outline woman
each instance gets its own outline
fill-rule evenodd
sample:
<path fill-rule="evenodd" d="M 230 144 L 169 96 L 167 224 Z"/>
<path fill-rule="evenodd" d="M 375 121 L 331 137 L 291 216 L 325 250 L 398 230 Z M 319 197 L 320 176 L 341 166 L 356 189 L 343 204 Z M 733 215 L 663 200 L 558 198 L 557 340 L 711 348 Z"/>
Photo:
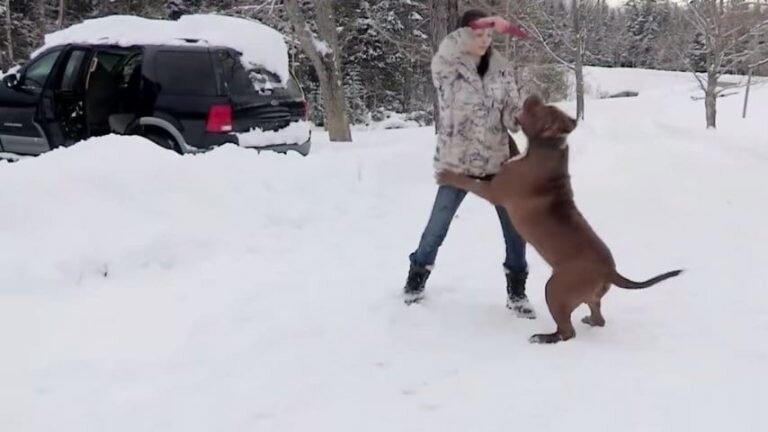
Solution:
<path fill-rule="evenodd" d="M 459 28 L 445 37 L 432 61 L 432 79 L 438 91 L 440 114 L 437 148 L 434 159 L 435 170 L 448 170 L 487 180 L 498 172 L 502 163 L 511 158 L 507 128 L 516 133 L 517 127 L 514 116 L 519 106 L 516 90 L 507 61 L 491 47 L 493 31 L 506 31 L 511 24 L 501 17 L 489 17 L 479 10 L 469 10 L 462 16 Z M 437 253 L 448 231 L 451 222 L 467 191 L 444 185 L 439 186 L 431 214 L 417 249 L 410 256 L 410 268 L 404 291 L 405 304 L 417 302 L 424 297 L 425 284 L 433 268 Z M 507 306 L 520 317 L 535 318 L 535 313 L 525 294 L 525 284 L 528 272 L 524 241 L 514 229 L 504 209 L 496 207 L 506 245 L 506 257 L 504 266 L 507 282 Z M 482 29 L 472 29 L 472 23 L 487 27 Z"/>

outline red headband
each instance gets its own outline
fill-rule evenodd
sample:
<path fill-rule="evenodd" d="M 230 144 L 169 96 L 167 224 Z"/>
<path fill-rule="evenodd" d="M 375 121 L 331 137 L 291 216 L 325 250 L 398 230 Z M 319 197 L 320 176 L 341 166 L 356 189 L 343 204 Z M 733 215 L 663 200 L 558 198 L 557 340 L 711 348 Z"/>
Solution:
<path fill-rule="evenodd" d="M 528 34 L 518 27 L 510 23 L 506 27 L 502 32 L 503 33 L 515 37 L 522 39 L 527 39 L 529 38 Z M 494 28 L 494 22 L 483 22 L 473 21 L 468 25 L 473 29 L 483 29 Z"/>

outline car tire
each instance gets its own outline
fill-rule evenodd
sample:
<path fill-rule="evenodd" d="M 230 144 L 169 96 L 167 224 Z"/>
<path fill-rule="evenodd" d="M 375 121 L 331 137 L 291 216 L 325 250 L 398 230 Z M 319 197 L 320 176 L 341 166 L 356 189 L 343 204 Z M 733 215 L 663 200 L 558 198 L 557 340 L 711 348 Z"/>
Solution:
<path fill-rule="evenodd" d="M 163 148 L 174 151 L 180 154 L 182 153 L 180 147 L 179 143 L 177 143 L 175 139 L 168 134 L 151 132 L 153 133 L 148 133 L 143 136 Z"/>

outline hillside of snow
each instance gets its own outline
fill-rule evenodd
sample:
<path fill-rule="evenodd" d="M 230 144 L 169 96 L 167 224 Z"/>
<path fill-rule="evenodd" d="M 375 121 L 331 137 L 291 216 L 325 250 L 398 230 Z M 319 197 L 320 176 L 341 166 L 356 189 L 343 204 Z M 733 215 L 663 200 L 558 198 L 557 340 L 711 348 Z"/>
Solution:
<path fill-rule="evenodd" d="M 624 91 L 654 80 L 654 90 L 633 98 L 587 101 L 587 117 L 570 138 L 572 173 L 577 205 L 614 253 L 620 272 L 638 280 L 682 266 L 684 275 L 639 293 L 613 288 L 602 301 L 607 327 L 595 330 L 577 322 L 588 308 L 575 312 L 576 339 L 550 347 L 528 344 L 530 334 L 554 330 L 543 296 L 549 269 L 529 248 L 531 274 L 527 290 L 540 318 L 530 321 L 515 318 L 504 306 L 503 241 L 492 207 L 477 197 L 467 197 L 441 250 L 423 304 L 406 307 L 399 298 L 411 253 L 427 220 L 435 190 L 431 163 L 436 135 L 428 128 L 354 132 L 354 143 L 329 143 L 323 134 L 315 134 L 313 152 L 307 157 L 256 152 L 228 145 L 206 154 L 179 156 L 139 138 L 106 136 L 15 163 L 0 162 L 0 342 L 0 429 L 13 432 L 70 431 L 86 432 L 331 431 L 721 431 L 768 431 L 768 421 L 761 411 L 768 402 L 768 346 L 763 340 L 768 328 L 765 264 L 768 260 L 766 219 L 768 83 L 753 88 L 748 119 L 741 119 L 741 95 L 719 100 L 718 130 L 705 130 L 704 108 L 691 75 L 645 71 L 599 70 L 590 78 Z"/>
<path fill-rule="evenodd" d="M 700 87 L 693 74 L 671 71 L 624 68 L 586 67 L 584 72 L 585 94 L 587 98 L 600 99 L 623 92 L 636 92 L 643 96 L 659 93 L 680 92 L 690 93 L 690 97 L 699 98 L 703 97 Z M 720 87 L 745 86 L 748 77 L 724 74 L 719 81 Z M 575 94 L 573 78 L 571 81 L 571 98 Z M 736 91 L 729 91 L 725 94 L 735 95 Z M 700 78 L 706 79 L 705 75 L 699 74 Z"/>

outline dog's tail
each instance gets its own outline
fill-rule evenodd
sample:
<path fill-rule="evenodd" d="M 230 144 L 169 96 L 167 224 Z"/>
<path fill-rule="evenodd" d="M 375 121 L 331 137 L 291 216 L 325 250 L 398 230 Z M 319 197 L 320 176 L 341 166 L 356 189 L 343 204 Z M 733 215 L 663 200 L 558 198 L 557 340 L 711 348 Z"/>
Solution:
<path fill-rule="evenodd" d="M 675 270 L 673 271 L 667 272 L 643 282 L 636 282 L 626 278 L 617 272 L 614 272 L 612 283 L 621 288 L 633 290 L 648 288 L 665 280 L 680 275 L 684 270 Z"/>

